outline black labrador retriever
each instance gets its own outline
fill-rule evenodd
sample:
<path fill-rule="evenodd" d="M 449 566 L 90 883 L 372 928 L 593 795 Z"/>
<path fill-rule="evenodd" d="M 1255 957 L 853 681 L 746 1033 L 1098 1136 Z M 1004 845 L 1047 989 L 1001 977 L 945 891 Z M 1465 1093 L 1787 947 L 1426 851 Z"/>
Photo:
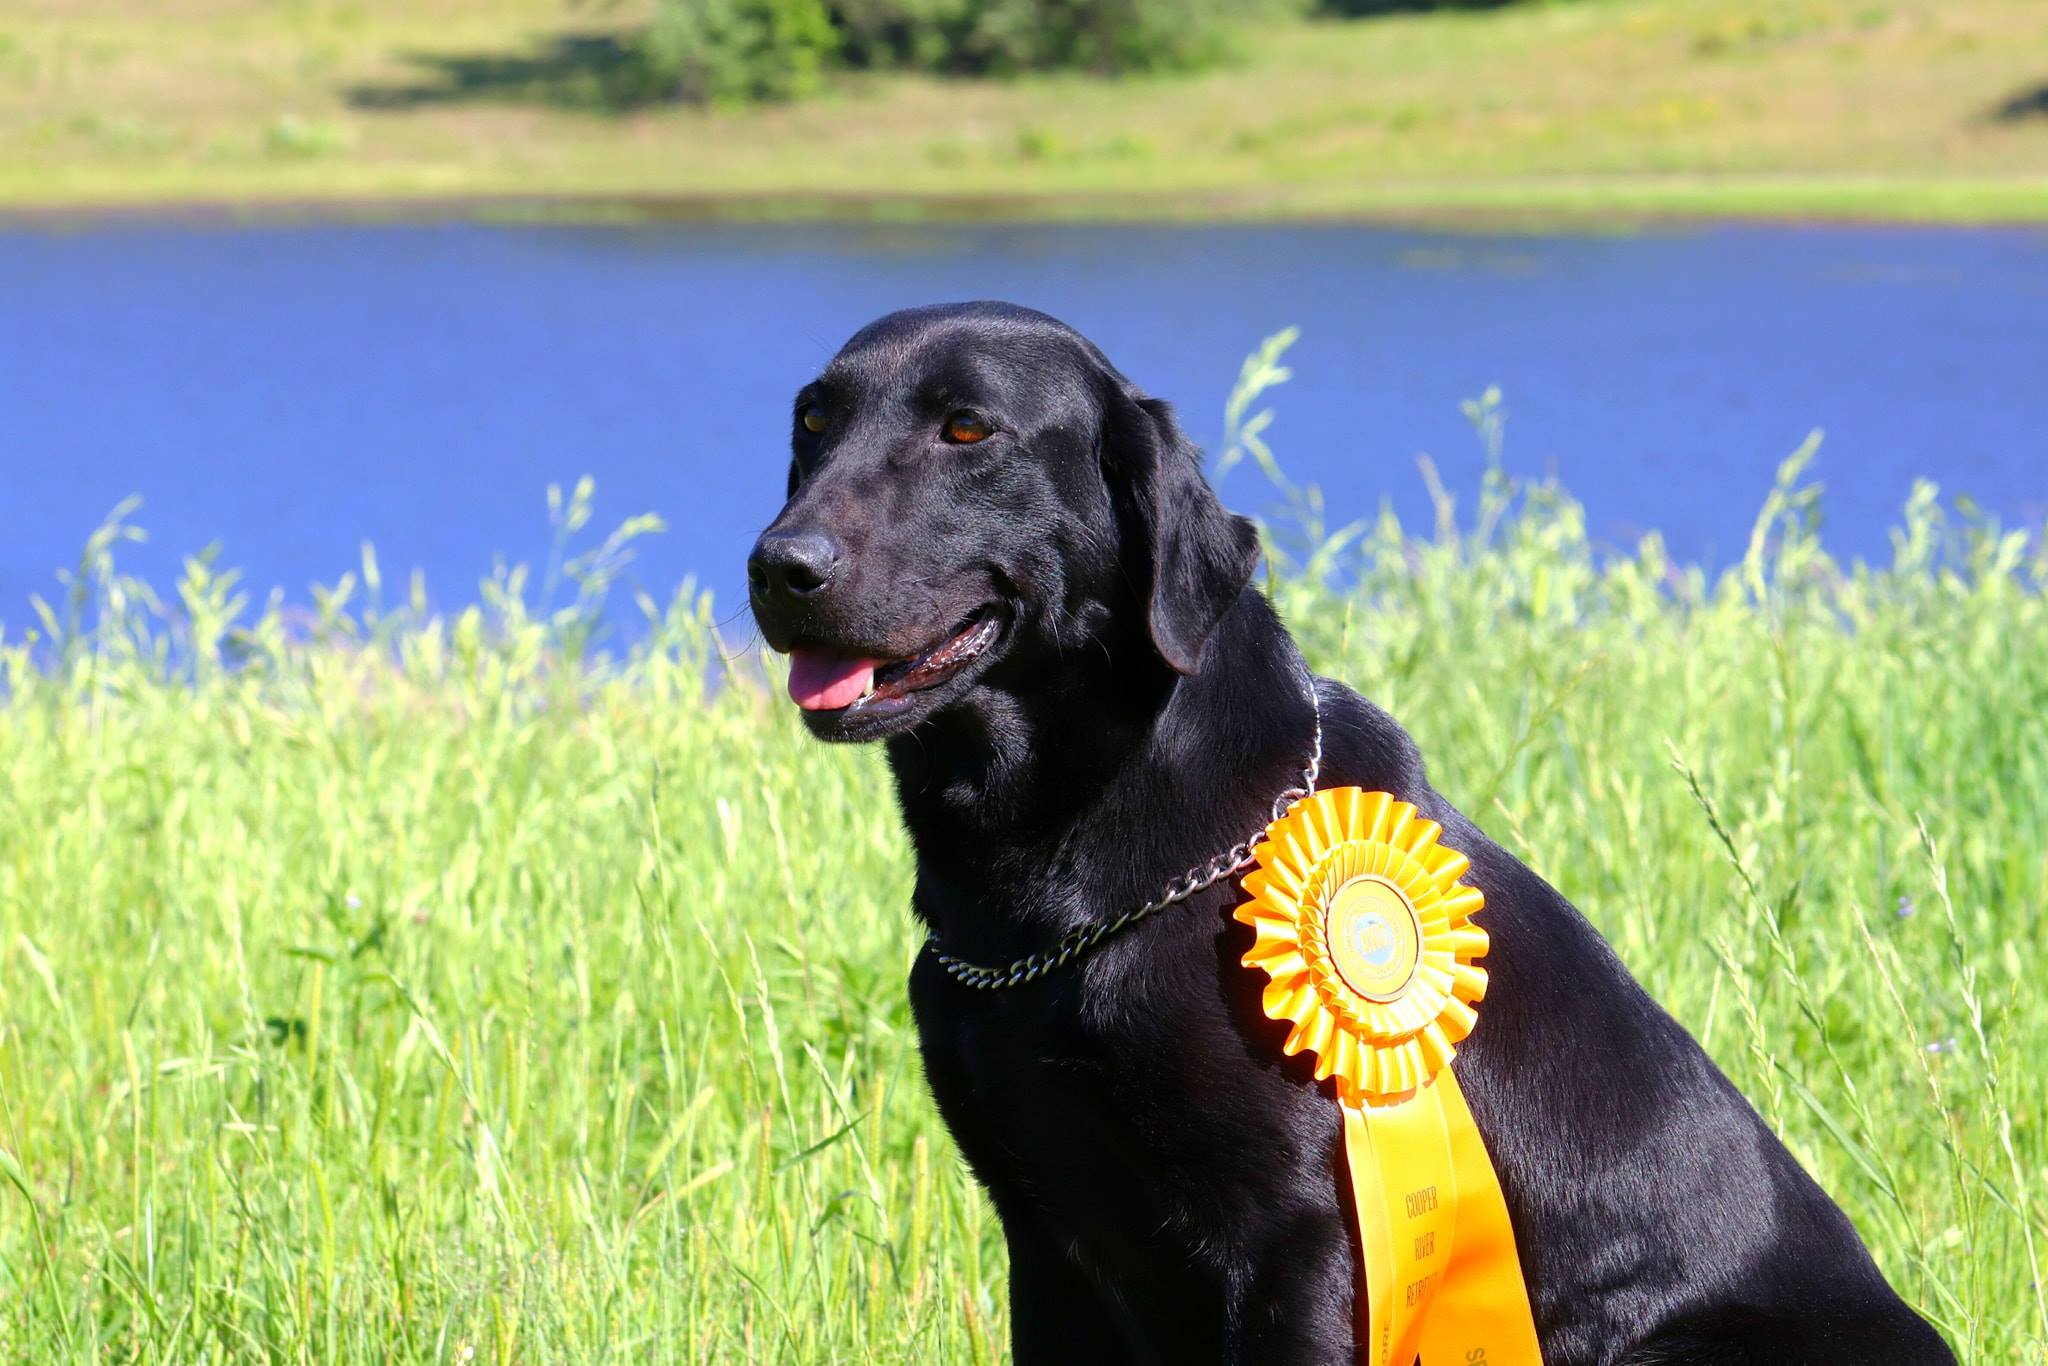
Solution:
<path fill-rule="evenodd" d="M 1889 1288 L 1850 1224 L 1682 1027 L 1648 997 L 1578 910 L 1431 789 L 1418 750 L 1395 720 L 1339 682 L 1314 678 L 1252 576 L 1261 550 L 1252 524 L 1221 507 L 1165 404 L 1142 395 L 1089 341 L 1050 317 L 1007 304 L 979 303 L 899 311 L 863 329 L 797 397 L 786 503 L 749 560 L 752 607 L 767 643 L 791 655 L 790 691 L 818 738 L 884 741 L 917 862 L 914 908 L 932 934 L 909 982 L 929 1081 L 944 1118 L 1000 1215 L 1010 1255 L 1014 1360 L 1035 1363 L 1357 1363 L 1360 1264 L 1337 1106 L 1261 1010 L 1261 976 L 1239 964 L 1252 932 L 1231 918 L 1241 894 L 1228 876 L 1016 985 L 986 990 L 946 964 L 1011 965 L 1146 904 L 1262 827 L 1277 795 L 1301 784 L 1320 707 L 1322 784 L 1388 791 L 1439 823 L 1485 895 L 1491 989 L 1456 1066 L 1504 1187 L 1547 1366 L 1647 1366 L 1651 1363 L 1952 1363 L 1942 1339 Z"/>

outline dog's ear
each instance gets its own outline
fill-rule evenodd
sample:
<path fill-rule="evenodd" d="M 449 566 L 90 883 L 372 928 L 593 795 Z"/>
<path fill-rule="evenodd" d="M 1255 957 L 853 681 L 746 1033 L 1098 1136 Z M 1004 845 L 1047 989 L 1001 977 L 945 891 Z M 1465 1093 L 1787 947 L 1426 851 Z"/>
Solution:
<path fill-rule="evenodd" d="M 1261 550 L 1252 521 L 1226 511 L 1203 476 L 1200 450 L 1180 432 L 1168 405 L 1112 381 L 1108 386 L 1100 456 L 1126 532 L 1126 558 L 1147 609 L 1150 636 L 1161 658 L 1182 675 L 1196 673 L 1206 641 L 1253 576 Z"/>

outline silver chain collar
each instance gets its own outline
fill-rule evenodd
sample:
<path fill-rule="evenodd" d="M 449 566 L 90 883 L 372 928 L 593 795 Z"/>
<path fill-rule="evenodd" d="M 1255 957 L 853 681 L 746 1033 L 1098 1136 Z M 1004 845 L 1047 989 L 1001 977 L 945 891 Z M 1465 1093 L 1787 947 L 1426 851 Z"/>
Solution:
<path fill-rule="evenodd" d="M 1267 831 L 1264 824 L 1224 853 L 1181 876 L 1156 899 L 1109 920 L 1082 926 L 1068 933 L 1050 949 L 1015 960 L 1004 967 L 979 966 L 940 952 L 937 931 L 929 933 L 925 946 L 954 980 L 973 989 L 994 990 L 1024 985 L 1088 953 L 1109 938 L 1237 873 L 1253 861 L 1252 849 Z M 1323 740 L 1319 703 L 1312 675 L 1307 682 L 1314 723 L 1310 756 L 1299 785 L 1283 792 L 1274 802 L 1270 819 L 1278 821 L 1295 802 L 1314 793 L 1319 775 Z"/>

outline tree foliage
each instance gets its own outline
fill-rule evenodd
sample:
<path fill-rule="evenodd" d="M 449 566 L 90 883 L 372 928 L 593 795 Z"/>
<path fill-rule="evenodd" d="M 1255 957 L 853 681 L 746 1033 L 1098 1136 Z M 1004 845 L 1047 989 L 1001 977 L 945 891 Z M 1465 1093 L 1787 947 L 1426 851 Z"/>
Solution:
<path fill-rule="evenodd" d="M 663 0 L 643 37 L 643 58 L 654 79 L 683 98 L 714 100 L 776 99 L 801 95 L 815 88 L 829 65 L 973 75 L 1068 69 L 1103 73 L 1191 68 L 1213 62 L 1225 54 L 1230 23 L 1285 8 L 1298 0 Z"/>
<path fill-rule="evenodd" d="M 822 0 L 663 0 L 643 37 L 643 58 L 653 77 L 683 98 L 713 101 L 788 99 L 812 92 L 841 47 L 840 37 Z"/>

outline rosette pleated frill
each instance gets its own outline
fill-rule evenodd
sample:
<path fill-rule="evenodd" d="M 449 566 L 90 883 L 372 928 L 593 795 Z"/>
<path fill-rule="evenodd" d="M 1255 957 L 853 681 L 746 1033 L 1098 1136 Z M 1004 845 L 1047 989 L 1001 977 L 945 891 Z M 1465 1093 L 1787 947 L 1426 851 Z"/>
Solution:
<path fill-rule="evenodd" d="M 1481 891 L 1459 881 L 1471 866 L 1464 855 L 1439 844 L 1440 826 L 1389 794 L 1348 788 L 1317 792 L 1296 802 L 1252 851 L 1258 866 L 1242 879 L 1247 899 L 1234 914 L 1258 933 L 1243 962 L 1268 974 L 1262 1002 L 1268 1017 L 1292 1021 L 1285 1053 L 1314 1052 L 1317 1080 L 1332 1079 L 1346 1105 L 1383 1107 L 1406 1100 L 1448 1065 L 1478 1020 L 1473 1006 L 1485 996 L 1488 973 L 1474 962 L 1487 952 L 1488 936 L 1471 918 L 1485 906 Z"/>

